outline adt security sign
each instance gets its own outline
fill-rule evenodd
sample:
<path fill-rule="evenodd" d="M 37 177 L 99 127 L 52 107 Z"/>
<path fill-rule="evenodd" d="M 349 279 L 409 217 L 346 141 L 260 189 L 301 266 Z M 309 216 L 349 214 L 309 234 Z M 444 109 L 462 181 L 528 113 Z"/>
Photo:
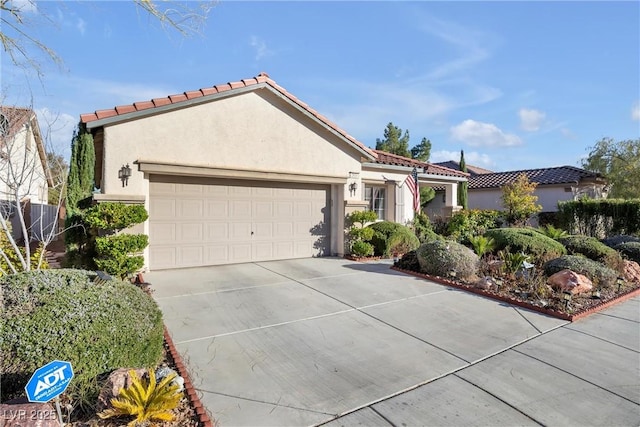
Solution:
<path fill-rule="evenodd" d="M 72 366 L 70 362 L 55 360 L 36 370 L 27 384 L 25 388 L 29 402 L 39 402 L 43 403 L 47 402 L 63 393 L 66 389 L 73 376 Z"/>

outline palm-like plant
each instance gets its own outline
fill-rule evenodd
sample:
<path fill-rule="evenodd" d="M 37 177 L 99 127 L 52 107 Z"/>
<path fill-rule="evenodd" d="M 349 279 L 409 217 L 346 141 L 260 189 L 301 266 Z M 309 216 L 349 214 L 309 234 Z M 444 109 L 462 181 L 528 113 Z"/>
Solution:
<path fill-rule="evenodd" d="M 494 239 L 489 237 L 489 238 L 480 235 L 478 236 L 472 236 L 468 238 L 468 239 L 471 244 L 473 248 L 475 253 L 480 257 L 481 257 L 488 252 L 490 252 L 495 248 L 496 244 Z"/>
<path fill-rule="evenodd" d="M 129 373 L 132 379 L 132 384 L 127 388 L 120 389 L 118 397 L 111 399 L 112 408 L 98 413 L 99 417 L 104 419 L 110 417 L 127 415 L 137 417 L 132 421 L 128 423 L 129 427 L 148 421 L 171 421 L 175 418 L 171 411 L 177 407 L 182 397 L 178 384 L 171 384 L 177 374 L 172 374 L 165 377 L 157 384 L 154 369 L 149 369 L 149 380 L 139 378 L 133 369 Z"/>
<path fill-rule="evenodd" d="M 550 224 L 547 224 L 539 229 L 543 234 L 555 240 L 559 240 L 561 238 L 568 236 L 568 233 L 564 230 L 557 228 Z"/>

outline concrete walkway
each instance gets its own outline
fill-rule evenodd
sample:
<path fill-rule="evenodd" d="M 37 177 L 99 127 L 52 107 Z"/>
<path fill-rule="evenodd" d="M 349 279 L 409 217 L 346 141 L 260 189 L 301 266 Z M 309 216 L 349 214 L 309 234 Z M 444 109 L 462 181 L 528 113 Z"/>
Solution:
<path fill-rule="evenodd" d="M 481 426 L 546 425 L 569 426 L 640 426 L 640 298 L 635 298 L 573 324 L 389 270 L 389 263 L 362 264 L 334 258 L 320 258 L 155 272 L 145 275 L 164 314 L 166 324 L 187 365 L 204 404 L 221 426 L 363 425 L 368 426 Z"/>

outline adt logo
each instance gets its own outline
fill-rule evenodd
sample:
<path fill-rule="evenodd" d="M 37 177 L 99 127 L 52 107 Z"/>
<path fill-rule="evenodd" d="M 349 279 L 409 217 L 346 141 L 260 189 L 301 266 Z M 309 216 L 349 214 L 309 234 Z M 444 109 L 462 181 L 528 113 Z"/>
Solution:
<path fill-rule="evenodd" d="M 36 370 L 27 384 L 25 388 L 29 402 L 47 402 L 63 393 L 66 389 L 74 374 L 70 362 L 55 360 L 47 364 Z"/>

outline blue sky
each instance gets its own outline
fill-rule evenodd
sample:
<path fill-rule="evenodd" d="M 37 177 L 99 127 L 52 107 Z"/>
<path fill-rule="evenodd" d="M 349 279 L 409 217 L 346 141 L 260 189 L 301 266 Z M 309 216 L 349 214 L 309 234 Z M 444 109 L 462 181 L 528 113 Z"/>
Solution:
<path fill-rule="evenodd" d="M 2 58 L 3 103 L 35 106 L 43 128 L 54 117 L 58 118 L 51 127 L 54 149 L 68 156 L 71 134 L 80 114 L 251 77 L 265 71 L 279 84 L 367 145 L 373 147 L 389 121 L 410 132 L 412 146 L 426 136 L 433 144 L 431 161 L 457 160 L 462 149 L 468 163 L 498 171 L 569 165 L 578 166 L 590 147 L 605 136 L 619 140 L 640 138 L 640 2 L 272 2 L 221 1 L 214 6 L 200 34 L 186 38 L 160 25 L 128 1 L 99 2 L 51 1 L 27 5 L 26 16 L 35 24 L 33 32 L 65 61 L 62 69 L 40 55 L 43 74 L 41 81 Z M 39 19 L 35 9 L 47 16 L 48 20 Z"/>

